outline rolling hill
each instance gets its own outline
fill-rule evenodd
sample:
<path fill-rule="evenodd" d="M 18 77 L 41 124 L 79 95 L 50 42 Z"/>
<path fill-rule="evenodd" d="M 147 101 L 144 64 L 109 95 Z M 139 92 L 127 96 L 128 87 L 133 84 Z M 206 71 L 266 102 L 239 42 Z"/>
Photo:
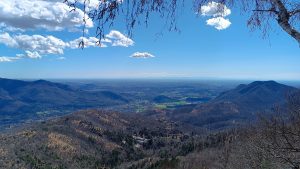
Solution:
<path fill-rule="evenodd" d="M 37 119 L 38 118 L 36 113 L 42 114 L 46 114 L 47 116 L 51 116 L 51 112 L 59 112 L 64 113 L 64 112 L 87 108 L 102 108 L 107 106 L 118 105 L 123 104 L 128 102 L 125 98 L 115 93 L 107 91 L 94 92 L 90 92 L 79 90 L 74 89 L 67 85 L 56 83 L 51 82 L 43 80 L 33 81 L 27 81 L 4 79 L 0 79 L 0 120 L 2 125 L 16 122 L 20 120 L 24 121 L 29 120 Z"/>
<path fill-rule="evenodd" d="M 165 165 L 176 165 L 179 160 L 165 160 L 173 155 L 182 155 L 188 153 L 193 150 L 186 149 L 194 139 L 191 139 L 190 133 L 180 131 L 180 126 L 175 123 L 151 118 L 146 118 L 137 114 L 122 114 L 114 112 L 108 112 L 100 110 L 85 110 L 62 117 L 44 122 L 33 124 L 24 128 L 19 128 L 4 134 L 0 134 L 0 168 L 29 168 L 48 168 L 81 169 L 112 168 L 126 169 L 139 168 L 148 168 L 166 169 Z M 174 127 L 170 127 L 173 123 Z"/>
<path fill-rule="evenodd" d="M 233 89 L 222 93 L 217 97 L 206 103 L 198 104 L 192 104 L 173 110 L 160 110 L 145 112 L 141 114 L 118 113 L 113 111 L 95 110 L 83 110 L 65 116 L 8 130 L 0 135 L 0 168 L 72 168 L 76 169 L 91 168 L 106 168 L 129 169 L 137 168 L 146 169 L 156 168 L 160 169 L 175 168 L 183 164 L 187 166 L 188 160 L 195 160 L 193 156 L 208 151 L 215 152 L 224 146 L 229 129 L 223 134 L 221 130 L 237 124 L 243 124 L 254 119 L 257 112 L 268 112 L 274 105 L 285 105 L 288 93 L 297 93 L 297 99 L 300 93 L 298 89 L 271 81 L 258 81 L 245 85 L 240 85 Z M 114 102 L 120 104 L 126 103 L 126 99 L 115 93 L 107 91 L 96 93 L 91 93 L 73 89 L 66 85 L 44 81 L 27 82 L 23 81 L 15 81 L 21 85 L 15 85 L 12 89 L 9 85 L 10 81 L 5 80 L 0 91 L 2 100 L 14 101 L 18 104 L 27 106 L 33 103 L 47 106 L 46 102 L 52 101 L 57 106 L 79 105 L 75 99 L 99 98 L 104 99 L 103 103 L 110 104 Z M 58 97 L 59 102 L 54 98 L 38 98 L 47 96 Z M 205 129 L 214 129 L 211 132 Z M 90 101 L 90 106 L 95 102 Z M 214 156 L 213 161 L 218 160 Z M 49 92 L 53 94 L 45 95 Z M 27 96 L 32 93 L 32 97 Z"/>
<path fill-rule="evenodd" d="M 217 97 L 209 102 L 192 107 L 189 111 L 185 111 L 177 110 L 170 115 L 173 120 L 178 120 L 187 123 L 203 127 L 214 129 L 226 128 L 226 127 L 251 121 L 256 118 L 257 113 L 267 113 L 275 106 L 282 106 L 286 101 L 286 97 L 291 93 L 299 90 L 296 88 L 281 84 L 274 81 L 256 81 L 247 85 L 242 84 L 231 90 L 222 93 Z"/>

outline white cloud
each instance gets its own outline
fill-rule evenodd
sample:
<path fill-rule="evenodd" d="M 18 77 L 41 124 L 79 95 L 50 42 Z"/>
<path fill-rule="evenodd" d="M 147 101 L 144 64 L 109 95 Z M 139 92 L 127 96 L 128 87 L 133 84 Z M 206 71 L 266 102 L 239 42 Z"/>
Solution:
<path fill-rule="evenodd" d="M 111 30 L 105 37 L 104 39 L 101 39 L 101 43 L 99 43 L 99 39 L 95 37 L 91 37 L 87 38 L 85 37 L 81 37 L 72 41 L 69 42 L 69 47 L 73 49 L 78 48 L 81 41 L 83 41 L 86 48 L 91 47 L 108 47 L 108 45 L 114 46 L 125 47 L 133 46 L 134 45 L 134 41 L 131 39 L 127 37 L 127 36 L 116 30 Z"/>
<path fill-rule="evenodd" d="M 84 4 L 85 1 L 86 3 L 85 2 L 86 6 L 87 9 L 85 10 L 89 11 L 93 10 L 98 9 L 99 6 L 102 5 L 110 5 L 112 1 L 112 0 L 105 1 L 105 2 L 102 0 L 91 0 L 87 1 L 83 0 L 77 0 L 78 3 Z M 120 4 L 121 2 L 122 4 L 123 0 L 117 0 L 116 2 Z M 69 2 L 73 2 L 76 0 L 69 0 Z"/>
<path fill-rule="evenodd" d="M 86 1 L 86 8 L 89 8 L 87 9 L 85 10 L 90 10 L 97 9 L 102 2 L 99 0 L 88 0 L 90 1 Z M 85 4 L 84 3 L 85 0 L 77 0 L 77 3 Z M 74 3 L 76 1 L 74 0 L 69 0 L 70 3 Z"/>
<path fill-rule="evenodd" d="M 106 34 L 106 38 L 110 39 L 112 44 L 112 46 L 120 46 L 127 47 L 132 46 L 134 45 L 134 41 L 118 31 L 112 30 L 107 36 Z"/>
<path fill-rule="evenodd" d="M 0 62 L 12 62 L 13 61 L 13 57 L 7 57 L 3 56 L 1 57 L 0 58 Z"/>
<path fill-rule="evenodd" d="M 21 59 L 21 57 L 25 56 L 22 54 L 18 54 L 14 57 L 2 56 L 0 56 L 0 62 L 11 62 Z"/>
<path fill-rule="evenodd" d="M 46 32 L 67 30 L 71 32 L 82 30 L 83 22 L 83 18 L 88 18 L 81 9 L 83 2 L 88 2 L 87 7 L 87 11 L 96 9 L 101 5 L 106 5 L 111 1 L 105 1 L 106 4 L 102 1 L 98 0 L 91 0 L 87 1 L 83 0 L 77 0 L 79 4 L 75 11 L 70 12 L 70 7 L 61 0 L 0 0 L 0 44 L 4 44 L 8 47 L 22 50 L 24 54 L 19 54 L 15 57 L 11 57 L 1 56 L 1 62 L 8 62 L 23 58 L 29 58 L 34 59 L 41 58 L 45 55 L 55 54 L 56 55 L 62 55 L 66 49 L 74 49 L 79 47 L 79 44 L 83 39 L 85 48 L 92 47 L 104 47 L 113 46 L 128 47 L 134 45 L 134 41 L 118 31 L 113 30 L 103 39 L 101 39 L 101 44 L 96 37 L 82 37 L 69 41 L 65 41 L 59 38 L 49 35 L 50 36 L 38 35 L 26 35 L 25 32 L 30 31 L 42 30 Z M 93 22 L 91 19 L 87 19 L 86 26 L 88 28 L 93 28 Z M 122 3 L 122 0 L 118 0 L 117 3 Z M 86 29 L 86 34 L 88 34 L 88 29 Z M 74 2 L 74 0 L 68 0 Z"/>
<path fill-rule="evenodd" d="M 17 45 L 17 42 L 7 33 L 2 33 L 4 34 L 0 34 L 0 43 L 2 43 L 10 47 L 13 47 Z"/>
<path fill-rule="evenodd" d="M 211 2 L 210 2 L 206 5 L 201 6 L 200 12 L 201 10 L 201 15 L 206 16 L 210 16 L 217 17 L 222 16 L 220 17 L 225 17 L 231 14 L 231 10 L 225 5 L 221 3 L 218 3 L 213 1 Z"/>
<path fill-rule="evenodd" d="M 208 23 L 206 24 L 214 27 L 219 30 L 223 30 L 228 28 L 231 24 L 232 23 L 228 20 L 230 19 L 226 19 L 222 17 L 215 17 L 217 18 L 212 18 L 207 20 L 206 22 Z"/>
<path fill-rule="evenodd" d="M 231 14 L 231 10 L 225 5 L 221 3 L 218 3 L 213 1 L 211 2 L 210 2 L 206 5 L 201 6 L 200 11 L 202 16 L 209 16 L 213 17 L 207 20 L 206 21 L 207 25 L 212 26 L 219 30 L 223 30 L 228 28 L 231 24 L 230 20 L 225 18 L 225 17 L 230 15 Z"/>
<path fill-rule="evenodd" d="M 30 58 L 34 59 L 41 58 L 40 54 L 38 52 L 34 51 L 35 52 L 25 51 L 27 57 Z"/>
<path fill-rule="evenodd" d="M 107 47 L 107 45 L 105 44 L 103 44 L 104 39 L 100 45 L 99 43 L 99 39 L 95 37 L 91 37 L 87 38 L 85 37 L 81 37 L 79 38 L 74 40 L 69 42 L 69 44 L 68 42 L 70 48 L 73 49 L 75 49 L 79 47 L 79 43 L 82 41 L 84 42 L 84 46 L 85 48 L 92 47 Z"/>
<path fill-rule="evenodd" d="M 96 47 L 98 39 L 94 37 L 87 38 L 80 38 L 73 40 L 69 42 L 64 42 L 64 41 L 53 36 L 29 35 L 23 35 L 11 36 L 7 33 L 2 33 L 4 34 L 0 34 L 0 43 L 12 48 L 22 49 L 26 52 L 26 56 L 30 58 L 41 58 L 40 54 L 44 55 L 51 54 L 63 54 L 65 48 L 69 48 L 73 49 L 78 48 L 79 42 L 83 39 L 85 44 L 85 47 Z M 104 45 L 104 43 L 102 47 L 106 46 Z"/>
<path fill-rule="evenodd" d="M 25 51 L 26 54 L 16 54 L 16 56 L 15 57 L 1 56 L 0 58 L 0 62 L 11 62 L 27 57 L 27 58 L 36 59 L 40 58 L 42 57 L 38 54 L 40 53 L 35 52 Z"/>
<path fill-rule="evenodd" d="M 133 40 L 127 37 L 118 31 L 112 30 L 106 37 L 106 38 L 101 40 L 101 44 L 98 43 L 99 39 L 95 37 L 83 37 L 67 42 L 53 36 L 31 35 L 24 35 L 20 34 L 18 35 L 12 36 L 8 33 L 0 33 L 0 44 L 3 44 L 11 48 L 21 49 L 21 50 L 25 51 L 25 54 L 19 54 L 19 58 L 23 58 L 25 57 L 29 58 L 34 59 L 42 58 L 43 55 L 53 54 L 57 54 L 59 55 L 64 54 L 64 49 L 75 49 L 79 47 L 79 44 L 83 39 L 85 48 L 92 47 L 108 47 L 108 45 L 113 46 L 117 46 L 126 47 L 130 46 L 134 44 Z M 9 57 L 3 57 L 1 62 L 9 61 Z"/>
<path fill-rule="evenodd" d="M 70 8 L 65 4 L 61 1 L 41 0 L 0 0 L 0 19 L 1 27 L 8 27 L 12 30 L 16 30 L 20 29 L 24 30 L 33 29 L 39 29 L 41 28 L 54 31 L 53 30 L 57 31 L 62 30 L 66 28 L 80 27 L 83 23 L 84 14 L 82 10 L 78 9 L 77 8 L 74 12 L 70 12 Z M 87 24 L 85 25 L 89 28 L 93 27 L 93 23 L 91 19 L 87 19 Z"/>
<path fill-rule="evenodd" d="M 3 33 L 5 34 L 0 34 L 0 43 L 4 44 L 10 47 L 25 50 L 25 51 L 36 52 L 40 54 L 63 54 L 63 50 L 66 46 L 67 44 L 60 39 L 57 38 L 52 36 L 46 36 L 46 37 L 39 35 L 31 35 L 33 36 L 27 35 L 17 35 L 12 37 L 7 33 Z M 33 56 L 33 54 L 29 54 L 31 56 Z M 1 38 L 2 39 L 4 40 L 2 42 Z M 27 56 L 28 54 L 28 52 L 27 52 Z"/>
<path fill-rule="evenodd" d="M 135 53 L 130 56 L 130 57 L 135 58 L 151 58 L 155 57 L 155 56 L 147 52 L 135 52 Z"/>

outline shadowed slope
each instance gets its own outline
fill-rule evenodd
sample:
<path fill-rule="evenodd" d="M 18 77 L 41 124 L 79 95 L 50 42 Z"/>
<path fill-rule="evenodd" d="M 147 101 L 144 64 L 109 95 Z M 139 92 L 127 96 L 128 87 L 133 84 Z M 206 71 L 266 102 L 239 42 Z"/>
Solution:
<path fill-rule="evenodd" d="M 297 89 L 286 85 L 280 84 L 274 81 L 256 81 L 245 86 L 244 84 L 240 85 L 234 89 L 221 93 L 219 96 L 205 104 L 200 104 L 191 111 L 187 113 L 181 114 L 179 110 L 174 114 L 172 114 L 173 118 L 174 119 L 182 121 L 199 126 L 206 127 L 213 129 L 218 129 L 253 120 L 256 116 L 257 113 L 268 112 L 272 107 L 277 106 L 284 105 L 286 101 L 286 97 L 291 93 L 297 91 Z"/>
<path fill-rule="evenodd" d="M 19 120 L 33 119 L 37 118 L 35 113 L 42 113 L 47 112 L 47 115 L 49 115 L 49 111 L 59 111 L 63 113 L 68 111 L 72 111 L 80 109 L 89 108 L 96 108 L 127 103 L 128 101 L 120 95 L 110 92 L 106 91 L 100 92 L 89 92 L 80 90 L 76 90 L 67 85 L 62 84 L 58 83 L 54 83 L 47 81 L 43 80 L 33 81 L 27 81 L 4 79 L 0 79 L 0 121 L 2 121 L 2 125 L 12 123 Z"/>

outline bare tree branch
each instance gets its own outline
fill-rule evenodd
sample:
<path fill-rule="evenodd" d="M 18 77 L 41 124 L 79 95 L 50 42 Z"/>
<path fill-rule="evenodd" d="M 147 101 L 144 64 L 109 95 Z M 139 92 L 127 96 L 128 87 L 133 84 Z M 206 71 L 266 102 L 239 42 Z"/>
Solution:
<path fill-rule="evenodd" d="M 185 0 L 107 0 L 99 0 L 100 4 L 97 9 L 87 10 L 86 7 L 89 3 L 89 0 L 84 0 L 84 5 L 78 3 L 78 0 L 72 0 L 72 4 L 69 0 L 64 0 L 65 3 L 69 5 L 71 12 L 79 8 L 84 11 L 85 14 L 97 24 L 96 35 L 99 39 L 99 41 L 105 36 L 105 30 L 112 26 L 116 20 L 120 19 L 120 15 L 126 18 L 122 20 L 125 25 L 129 36 L 131 36 L 136 25 L 143 24 L 148 26 L 151 15 L 155 13 L 159 15 L 163 19 L 162 26 L 167 27 L 169 31 L 178 31 L 177 23 L 178 17 L 178 11 L 184 7 Z M 252 15 L 248 21 L 248 25 L 253 29 L 261 29 L 264 35 L 268 33 L 273 26 L 272 22 L 276 20 L 279 26 L 300 44 L 300 33 L 296 25 L 299 24 L 300 17 L 293 17 L 291 20 L 291 16 L 295 16 L 300 13 L 300 0 L 214 0 L 215 2 L 224 4 L 230 7 L 238 7 L 243 11 L 248 12 L 250 11 Z M 212 1 L 210 0 L 193 0 L 195 12 L 199 12 L 200 7 Z M 87 17 L 82 19 L 86 21 Z"/>
<path fill-rule="evenodd" d="M 272 0 L 274 4 L 275 4 L 279 11 L 277 21 L 278 23 L 282 28 L 285 31 L 290 35 L 296 40 L 298 41 L 298 42 L 300 46 L 300 32 L 296 30 L 291 26 L 289 22 L 290 22 L 290 14 L 285 6 L 281 0 Z"/>

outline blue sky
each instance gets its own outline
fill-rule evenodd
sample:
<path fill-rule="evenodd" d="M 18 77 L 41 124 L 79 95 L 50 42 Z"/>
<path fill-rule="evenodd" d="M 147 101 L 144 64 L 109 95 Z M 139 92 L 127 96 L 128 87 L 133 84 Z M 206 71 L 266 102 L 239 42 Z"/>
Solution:
<path fill-rule="evenodd" d="M 244 79 L 275 80 L 300 80 L 300 51 L 299 44 L 274 24 L 274 29 L 269 33 L 269 38 L 263 39 L 259 31 L 251 32 L 246 24 L 247 15 L 240 15 L 239 9 L 231 9 L 231 14 L 223 18 L 230 20 L 231 24 L 227 29 L 219 30 L 206 24 L 206 21 L 214 16 L 196 16 L 189 6 L 187 7 L 177 20 L 181 33 L 164 31 L 162 36 L 156 36 L 163 28 L 162 21 L 157 17 L 150 18 L 150 24 L 148 28 L 142 25 L 135 28 L 132 39 L 133 43 L 129 45 L 115 45 L 111 42 L 104 48 L 92 46 L 83 50 L 68 46 L 63 49 L 63 53 L 38 50 L 32 47 L 22 47 L 18 45 L 8 45 L 8 43 L 0 42 L 0 58 L 13 58 L 8 61 L 4 59 L 0 64 L 0 76 L 8 78 L 90 78 L 179 78 L 183 77 L 194 78 Z M 71 31 L 70 25 L 78 28 L 78 23 L 61 24 L 54 28 L 39 25 L 35 27 L 14 25 L 11 21 L 3 16 L 11 11 L 6 6 L 13 5 L 11 0 L 0 1 L 0 19 L 0 34 L 7 34 L 13 39 L 21 35 L 41 35 L 45 37 L 50 35 L 65 42 L 70 42 L 80 37 L 82 33 Z M 117 31 L 125 35 L 126 30 L 122 21 L 118 21 L 107 33 L 113 30 Z M 147 58 L 131 57 L 136 52 L 146 52 L 155 56 Z M 94 37 L 94 30 L 92 26 L 87 37 Z M 15 60 L 17 53 L 22 55 Z"/>

